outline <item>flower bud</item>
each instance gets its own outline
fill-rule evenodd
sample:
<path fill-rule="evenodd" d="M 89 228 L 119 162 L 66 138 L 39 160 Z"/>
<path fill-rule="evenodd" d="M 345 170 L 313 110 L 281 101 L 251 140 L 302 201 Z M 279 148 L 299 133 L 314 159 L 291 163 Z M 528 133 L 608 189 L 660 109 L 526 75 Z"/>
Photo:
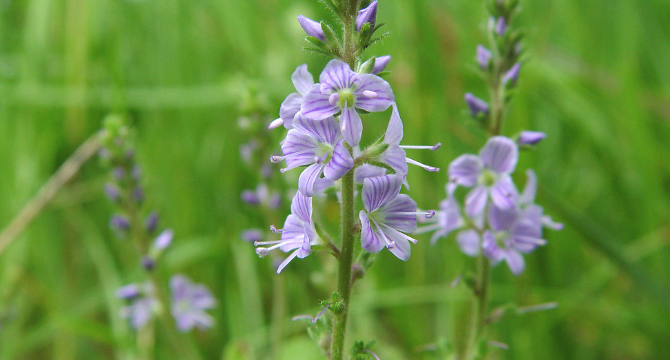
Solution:
<path fill-rule="evenodd" d="M 535 145 L 548 136 L 545 133 L 537 131 L 522 131 L 519 135 L 517 142 L 518 145 Z"/>
<path fill-rule="evenodd" d="M 495 25 L 495 32 L 496 32 L 498 36 L 503 36 L 506 31 L 507 27 L 506 21 L 505 21 L 504 17 L 499 17 Z"/>
<path fill-rule="evenodd" d="M 106 195 L 111 201 L 115 202 L 119 201 L 120 197 L 120 192 L 117 186 L 111 183 L 108 183 L 104 185 L 104 191 Z"/>
<path fill-rule="evenodd" d="M 478 45 L 477 48 L 477 53 L 476 58 L 477 62 L 482 69 L 483 70 L 487 70 L 491 59 L 492 58 L 492 54 L 487 48 L 482 45 Z"/>
<path fill-rule="evenodd" d="M 325 35 L 323 31 L 320 23 L 305 17 L 299 14 L 298 19 L 301 26 L 307 35 L 313 37 L 317 38 L 321 40 L 325 40 Z"/>
<path fill-rule="evenodd" d="M 113 175 L 116 180 L 123 180 L 126 175 L 126 173 L 124 169 L 122 167 L 118 166 L 113 169 Z"/>
<path fill-rule="evenodd" d="M 242 201 L 250 205 L 257 205 L 261 202 L 257 195 L 255 191 L 251 190 L 244 190 L 241 195 L 241 197 Z"/>
<path fill-rule="evenodd" d="M 376 57 L 374 66 L 371 73 L 376 74 L 380 72 L 383 71 L 390 61 L 391 60 L 391 56 L 390 55 L 386 55 L 384 56 Z"/>
<path fill-rule="evenodd" d="M 483 100 L 476 97 L 470 93 L 465 93 L 465 99 L 466 103 L 473 117 L 477 118 L 481 112 L 485 115 L 488 115 L 489 107 L 487 103 Z"/>
<path fill-rule="evenodd" d="M 142 266 L 145 270 L 150 271 L 151 271 L 154 269 L 155 265 L 155 261 L 152 257 L 148 256 L 144 256 L 142 259 Z"/>
<path fill-rule="evenodd" d="M 377 1 L 373 1 L 369 6 L 359 11 L 356 21 L 356 31 L 360 31 L 361 27 L 366 23 L 370 23 L 370 28 L 374 28 L 376 22 L 377 8 Z"/>
<path fill-rule="evenodd" d="M 170 229 L 166 229 L 154 240 L 153 247 L 160 250 L 163 250 L 170 246 L 171 243 L 173 239 L 174 234 L 172 230 Z"/>
<path fill-rule="evenodd" d="M 117 289 L 116 293 L 116 297 L 118 298 L 125 299 L 131 299 L 139 296 L 141 292 L 141 291 L 140 287 L 136 284 L 130 284 Z"/>
<path fill-rule="evenodd" d="M 246 229 L 241 232 L 240 236 L 244 241 L 253 242 L 262 241 L 264 237 L 264 234 L 262 230 L 258 229 Z"/>
<path fill-rule="evenodd" d="M 502 80 L 504 85 L 506 85 L 511 81 L 510 85 L 515 85 L 518 79 L 520 68 L 520 63 L 517 63 L 512 66 L 512 68 L 505 73 Z"/>
<path fill-rule="evenodd" d="M 126 216 L 120 215 L 113 215 L 111 219 L 110 220 L 110 226 L 113 230 L 122 232 L 126 232 L 128 231 L 130 227 L 130 223 Z"/>
<path fill-rule="evenodd" d="M 145 229 L 149 234 L 153 233 L 156 229 L 158 224 L 158 214 L 155 212 L 151 212 L 147 217 L 145 220 Z"/>

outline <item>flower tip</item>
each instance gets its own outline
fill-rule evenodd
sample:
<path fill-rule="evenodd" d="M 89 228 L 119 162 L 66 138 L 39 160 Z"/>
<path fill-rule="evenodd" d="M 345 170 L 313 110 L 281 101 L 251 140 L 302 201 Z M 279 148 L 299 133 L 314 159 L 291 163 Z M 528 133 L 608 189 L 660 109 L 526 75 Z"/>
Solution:
<path fill-rule="evenodd" d="M 256 248 L 255 250 L 258 256 L 262 258 L 268 255 L 269 251 L 267 248 L 259 247 L 260 248 Z"/>
<path fill-rule="evenodd" d="M 332 93 L 329 97 L 328 101 L 330 105 L 334 105 L 338 102 L 340 97 L 338 92 Z"/>
<path fill-rule="evenodd" d="M 270 161 L 273 163 L 277 163 L 281 162 L 284 158 L 283 156 L 273 155 L 274 156 L 270 156 Z"/>
<path fill-rule="evenodd" d="M 277 233 L 278 234 L 282 233 L 283 230 L 281 229 L 276 228 L 274 225 L 270 225 L 270 229 L 273 233 Z"/>
<path fill-rule="evenodd" d="M 441 147 L 441 143 L 439 141 L 438 143 L 429 149 L 432 151 L 434 151 L 440 148 Z"/>
<path fill-rule="evenodd" d="M 430 167 L 426 167 L 426 170 L 430 172 L 439 172 L 440 170 L 440 168 L 436 167 L 432 167 L 428 166 Z"/>
<path fill-rule="evenodd" d="M 436 213 L 436 211 L 434 210 L 428 210 L 425 215 L 425 217 L 429 219 L 433 217 Z"/>
<path fill-rule="evenodd" d="M 315 21 L 301 15 L 300 14 L 297 18 L 301 26 L 307 35 L 317 38 L 321 40 L 325 40 L 325 35 L 323 31 L 319 22 Z"/>
<path fill-rule="evenodd" d="M 274 120 L 269 124 L 268 129 L 274 129 L 279 127 L 283 125 L 284 123 L 283 119 L 281 118 L 279 118 Z"/>

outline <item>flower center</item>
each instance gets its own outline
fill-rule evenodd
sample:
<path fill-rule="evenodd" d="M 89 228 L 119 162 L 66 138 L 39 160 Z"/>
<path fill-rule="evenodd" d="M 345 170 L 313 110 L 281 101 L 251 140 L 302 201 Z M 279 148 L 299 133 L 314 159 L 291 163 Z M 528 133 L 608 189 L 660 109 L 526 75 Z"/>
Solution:
<path fill-rule="evenodd" d="M 481 174 L 479 178 L 479 183 L 485 186 L 486 187 L 490 187 L 494 185 L 496 183 L 497 179 L 497 175 L 493 172 L 487 169 L 484 169 Z"/>
<path fill-rule="evenodd" d="M 338 91 L 339 99 L 338 103 L 339 107 L 343 108 L 346 106 L 345 105 L 350 108 L 354 106 L 355 100 L 355 99 L 354 95 L 350 89 L 343 89 Z"/>

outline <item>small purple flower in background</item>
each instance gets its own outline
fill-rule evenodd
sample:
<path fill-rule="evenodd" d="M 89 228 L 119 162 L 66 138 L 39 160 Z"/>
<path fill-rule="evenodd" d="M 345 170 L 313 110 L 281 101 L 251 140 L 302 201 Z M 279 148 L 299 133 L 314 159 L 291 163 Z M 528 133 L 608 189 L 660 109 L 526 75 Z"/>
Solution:
<path fill-rule="evenodd" d="M 112 216 L 110 220 L 110 227 L 117 235 L 122 236 L 129 231 L 130 227 L 130 222 L 126 216 L 117 214 Z"/>
<path fill-rule="evenodd" d="M 304 116 L 314 120 L 324 120 L 341 112 L 340 125 L 343 137 L 351 147 L 359 144 L 363 128 L 361 118 L 355 109 L 360 109 L 371 112 L 385 111 L 394 102 L 394 96 L 390 86 L 384 79 L 372 74 L 359 74 L 351 70 L 349 65 L 339 60 L 331 60 L 324 69 L 320 76 L 321 83 L 314 85 L 310 91 L 304 98 L 300 111 Z"/>
<path fill-rule="evenodd" d="M 204 311 L 214 308 L 216 305 L 216 300 L 205 286 L 201 284 L 193 284 L 189 279 L 182 275 L 174 275 L 170 280 L 170 285 L 172 296 L 171 312 L 175 319 L 178 330 L 185 333 L 195 327 L 204 330 L 212 327 L 215 319 Z"/>
<path fill-rule="evenodd" d="M 300 25 L 308 36 L 314 37 L 320 40 L 325 40 L 325 35 L 319 22 L 315 21 L 301 15 L 299 15 L 298 18 Z"/>
<path fill-rule="evenodd" d="M 252 242 L 257 242 L 262 241 L 265 235 L 263 231 L 259 229 L 246 229 L 241 232 L 240 237 L 245 241 Z"/>
<path fill-rule="evenodd" d="M 480 113 L 484 114 L 484 116 L 488 115 L 489 107 L 487 103 L 483 100 L 477 97 L 470 93 L 465 93 L 465 100 L 468 107 L 473 118 L 478 118 Z"/>
<path fill-rule="evenodd" d="M 503 76 L 502 80 L 503 84 L 507 84 L 507 83 L 511 82 L 511 85 L 517 84 L 515 83 L 517 82 L 519 75 L 521 63 L 516 63 L 509 69 Z"/>
<path fill-rule="evenodd" d="M 489 64 L 492 57 L 492 53 L 487 48 L 482 45 L 478 45 L 477 48 L 477 54 L 476 56 L 477 62 L 482 69 L 483 70 L 489 69 L 488 68 Z"/>
<path fill-rule="evenodd" d="M 269 187 L 264 183 L 260 183 L 255 190 L 245 190 L 241 193 L 241 197 L 242 201 L 250 205 L 255 206 L 264 206 L 269 208 L 274 209 L 278 208 L 281 204 L 281 195 L 277 192 L 273 192 L 271 193 Z"/>
<path fill-rule="evenodd" d="M 391 60 L 391 56 L 390 55 L 386 55 L 384 56 L 380 56 L 375 59 L 375 63 L 372 70 L 372 74 L 376 74 L 382 72 L 386 67 Z"/>
<path fill-rule="evenodd" d="M 172 242 L 174 236 L 174 232 L 170 229 L 169 228 L 165 230 L 161 233 L 161 234 L 157 236 L 153 243 L 153 246 L 155 249 L 164 250 L 169 247 Z"/>
<path fill-rule="evenodd" d="M 395 175 L 382 176 L 364 179 L 362 198 L 365 210 L 360 210 L 359 217 L 362 225 L 361 236 L 361 245 L 367 252 L 376 253 L 386 247 L 397 257 L 404 261 L 409 259 L 411 251 L 409 241 L 416 243 L 416 240 L 405 234 L 416 230 L 417 226 L 416 215 L 431 217 L 436 213 L 434 211 L 422 212 L 417 212 L 417 205 L 408 195 L 399 194 L 402 184 L 402 178 Z"/>
<path fill-rule="evenodd" d="M 504 17 L 499 17 L 496 22 L 495 27 L 495 32 L 496 32 L 498 36 L 503 36 L 507 29 L 507 25 L 505 20 Z"/>
<path fill-rule="evenodd" d="M 145 224 L 144 224 L 146 231 L 150 234 L 152 234 L 156 229 L 158 225 L 158 214 L 154 211 L 152 211 L 147 217 L 145 220 Z"/>
<path fill-rule="evenodd" d="M 533 170 L 526 170 L 527 180 L 524 189 L 519 199 L 519 206 L 524 213 L 524 217 L 532 221 L 540 228 L 548 228 L 554 230 L 563 230 L 564 225 L 561 223 L 554 222 L 550 216 L 542 214 L 544 211 L 542 207 L 534 203 L 537 190 L 537 177 Z"/>
<path fill-rule="evenodd" d="M 258 241 L 253 244 L 256 246 L 272 245 L 269 247 L 256 247 L 256 253 L 261 257 L 266 256 L 270 251 L 278 248 L 284 252 L 295 251 L 280 264 L 277 271 L 279 273 L 296 257 L 303 258 L 307 256 L 311 253 L 311 246 L 318 243 L 318 237 L 312 219 L 312 197 L 306 197 L 299 192 L 297 192 L 293 199 L 291 206 L 291 213 L 285 221 L 283 229 L 274 231 L 281 233 L 281 240 L 275 241 Z"/>
<path fill-rule="evenodd" d="M 495 205 L 505 210 L 513 208 L 517 205 L 518 192 L 510 176 L 515 169 L 518 158 L 518 147 L 511 139 L 501 136 L 490 138 L 478 156 L 469 154 L 462 155 L 453 161 L 449 167 L 449 187 L 450 197 L 458 184 L 469 188 L 476 187 L 466 195 L 465 206 L 465 212 L 471 218 L 475 218 L 482 214 L 488 202 L 489 195 Z"/>
<path fill-rule="evenodd" d="M 104 185 L 104 191 L 109 200 L 113 202 L 116 202 L 120 200 L 120 192 L 119 188 L 115 184 L 109 183 Z"/>
<path fill-rule="evenodd" d="M 359 10 L 358 15 L 356 19 L 356 30 L 359 31 L 365 23 L 370 23 L 370 28 L 374 28 L 376 23 L 377 9 L 377 1 L 375 0 L 367 7 L 363 9 Z"/>
<path fill-rule="evenodd" d="M 121 317 L 129 320 L 131 325 L 134 329 L 138 330 L 145 326 L 152 317 L 160 305 L 154 295 L 153 287 L 148 283 L 142 285 L 136 284 L 130 284 L 118 289 L 116 294 L 118 298 L 130 301 L 130 305 L 121 308 L 120 313 Z"/>
<path fill-rule="evenodd" d="M 292 129 L 292 123 L 297 114 L 301 111 L 301 107 L 305 97 L 312 88 L 314 84 L 313 76 L 309 72 L 306 63 L 297 67 L 291 77 L 293 83 L 297 91 L 298 92 L 289 94 L 281 105 L 280 110 L 280 118 L 272 122 L 269 127 L 271 129 L 278 127 L 283 124 L 286 129 Z"/>
<path fill-rule="evenodd" d="M 430 224 L 417 229 L 413 234 L 418 234 L 435 231 L 431 238 L 431 245 L 434 245 L 440 238 L 445 237 L 454 230 L 455 230 L 465 225 L 460 212 L 460 207 L 454 197 L 450 196 L 440 202 L 440 210 L 436 212 L 436 216 L 428 220 L 424 220 Z"/>
<path fill-rule="evenodd" d="M 538 144 L 541 140 L 545 139 L 547 135 L 543 132 L 535 131 L 521 131 L 518 137 L 517 142 L 518 145 L 534 145 Z"/>
<path fill-rule="evenodd" d="M 286 161 L 287 167 L 280 170 L 283 172 L 301 166 L 310 165 L 300 174 L 298 188 L 303 195 L 310 197 L 314 195 L 316 183 L 322 180 L 321 174 L 328 180 L 335 181 L 339 179 L 354 167 L 354 162 L 349 152 L 342 143 L 337 121 L 332 117 L 319 121 L 310 120 L 298 113 L 293 124 L 294 128 L 289 131 L 286 138 L 281 147 L 284 155 L 283 157 L 275 157 L 274 161 L 282 159 Z"/>

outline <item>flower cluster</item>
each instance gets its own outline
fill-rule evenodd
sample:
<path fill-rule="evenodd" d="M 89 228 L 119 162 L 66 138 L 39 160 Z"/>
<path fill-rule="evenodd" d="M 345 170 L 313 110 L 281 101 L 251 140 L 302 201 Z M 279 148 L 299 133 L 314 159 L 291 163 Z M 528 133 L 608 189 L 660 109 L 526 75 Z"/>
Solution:
<path fill-rule="evenodd" d="M 170 302 L 177 327 L 180 331 L 188 331 L 194 326 L 201 328 L 211 327 L 214 320 L 202 311 L 213 307 L 215 302 L 209 291 L 201 285 L 195 286 L 182 275 L 175 275 L 170 282 L 173 295 L 172 300 L 158 298 L 156 287 L 161 286 L 148 275 L 173 241 L 174 233 L 168 228 L 156 235 L 158 228 L 158 216 L 156 212 L 145 210 L 143 204 L 144 194 L 141 184 L 141 171 L 135 160 L 131 139 L 131 131 L 124 117 L 112 115 L 105 120 L 105 127 L 100 136 L 103 146 L 100 154 L 103 164 L 110 168 L 111 180 L 104 187 L 105 193 L 118 209 L 117 213 L 111 217 L 110 226 L 119 239 L 132 241 L 147 279 L 141 283 L 133 283 L 117 289 L 117 297 L 127 301 L 128 305 L 121 309 L 121 316 L 129 321 L 133 328 L 142 329 L 162 307 L 161 301 Z"/>
<path fill-rule="evenodd" d="M 291 214 L 287 217 L 283 229 L 273 229 L 282 236 L 277 241 L 255 241 L 256 251 L 262 258 L 275 248 L 291 253 L 277 269 L 279 274 L 294 257 L 305 258 L 315 245 L 328 245 L 313 218 L 313 197 L 322 195 L 327 188 L 337 186 L 347 174 L 351 174 L 356 183 L 362 183 L 361 195 L 363 207 L 359 212 L 361 245 L 367 252 L 376 253 L 387 247 L 399 259 L 406 260 L 410 257 L 410 242 L 417 241 L 406 234 L 416 230 L 418 214 L 431 218 L 435 211 L 418 211 L 416 203 L 407 195 L 399 193 L 403 183 L 407 186 L 408 164 L 414 164 L 430 171 L 440 170 L 407 158 L 405 149 L 436 149 L 440 146 L 402 146 L 403 127 L 391 85 L 380 76 L 390 60 L 390 56 L 375 57 L 354 66 L 338 58 L 341 50 L 330 37 L 327 26 L 299 15 L 298 20 L 312 43 L 320 44 L 329 49 L 336 59 L 330 60 L 319 76 L 317 84 L 305 65 L 298 66 L 291 77 L 296 91 L 287 96 L 280 108 L 279 118 L 270 124 L 271 129 L 282 125 L 289 131 L 281 144 L 282 156 L 271 156 L 271 162 L 286 162 L 283 172 L 302 167 L 298 183 L 298 191 L 292 201 Z M 392 112 L 386 134 L 376 142 L 362 149 L 360 145 L 364 127 L 361 115 L 374 112 L 383 112 L 390 108 Z M 359 11 L 355 26 L 361 40 L 375 28 L 377 3 L 373 1 L 368 7 Z"/>

